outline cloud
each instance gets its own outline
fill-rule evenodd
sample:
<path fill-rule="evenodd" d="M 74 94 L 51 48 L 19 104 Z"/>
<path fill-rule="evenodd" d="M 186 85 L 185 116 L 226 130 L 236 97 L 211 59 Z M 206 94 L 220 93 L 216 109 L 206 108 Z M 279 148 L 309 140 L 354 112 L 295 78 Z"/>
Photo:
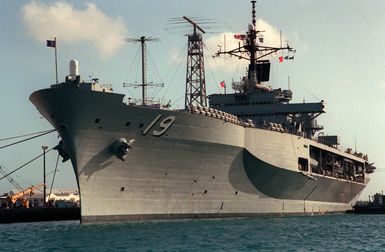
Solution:
<path fill-rule="evenodd" d="M 380 89 L 385 90 L 385 80 L 382 80 L 377 83 L 377 87 Z"/>
<path fill-rule="evenodd" d="M 62 2 L 58 2 L 50 5 L 36 2 L 32 2 L 21 7 L 22 20 L 28 29 L 28 33 L 37 40 L 42 41 L 55 37 L 57 37 L 60 43 L 64 42 L 69 44 L 84 43 L 90 44 L 99 51 L 102 57 L 108 57 L 114 55 L 124 44 L 124 39 L 127 34 L 127 30 L 122 19 L 118 17 L 114 19 L 108 16 L 99 10 L 95 4 L 88 3 L 83 11 L 75 9 L 73 5 Z"/>
<path fill-rule="evenodd" d="M 262 33 L 264 37 L 264 44 L 265 44 L 270 46 L 279 47 L 281 43 L 281 38 L 280 31 L 276 28 L 271 25 L 266 21 L 262 19 L 257 19 L 256 24 L 257 30 L 263 31 Z M 284 35 L 282 35 L 282 45 L 284 46 L 286 45 L 285 40 L 286 42 L 286 39 Z"/>

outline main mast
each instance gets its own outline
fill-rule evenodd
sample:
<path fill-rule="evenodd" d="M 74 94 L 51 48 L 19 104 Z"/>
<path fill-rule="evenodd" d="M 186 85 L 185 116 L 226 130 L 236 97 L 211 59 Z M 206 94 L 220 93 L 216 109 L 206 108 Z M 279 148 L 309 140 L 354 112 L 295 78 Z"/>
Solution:
<path fill-rule="evenodd" d="M 250 59 L 249 72 L 248 77 L 249 83 L 254 84 L 258 82 L 257 76 L 256 61 L 256 53 L 258 49 L 256 43 L 256 41 L 257 33 L 255 29 L 256 25 L 256 16 L 255 5 L 256 1 L 251 1 L 252 5 L 252 25 L 249 25 L 248 37 L 249 37 L 250 44 L 246 50 L 248 50 L 250 54 Z"/>
<path fill-rule="evenodd" d="M 276 47 L 264 46 L 260 44 L 264 40 L 261 34 L 263 31 L 256 30 L 256 12 L 255 7 L 256 1 L 252 0 L 252 23 L 248 25 L 248 30 L 246 34 L 240 35 L 235 35 L 235 38 L 242 40 L 243 46 L 240 42 L 238 48 L 233 49 L 229 51 L 221 51 L 217 52 L 215 56 L 219 56 L 222 54 L 229 54 L 238 58 L 248 60 L 249 62 L 247 78 L 242 88 L 242 92 L 253 92 L 258 89 L 265 88 L 261 84 L 261 82 L 269 81 L 270 67 L 270 63 L 268 59 L 264 59 L 268 56 L 279 51 L 287 50 L 288 51 L 295 51 L 288 45 L 285 47 Z M 288 59 L 292 59 L 293 57 L 288 57 Z"/>

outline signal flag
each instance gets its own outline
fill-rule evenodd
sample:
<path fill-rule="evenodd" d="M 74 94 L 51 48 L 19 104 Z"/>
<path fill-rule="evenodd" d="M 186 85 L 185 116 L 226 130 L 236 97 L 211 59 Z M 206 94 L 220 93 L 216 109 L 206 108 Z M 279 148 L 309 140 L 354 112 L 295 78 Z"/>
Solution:
<path fill-rule="evenodd" d="M 46 42 L 47 47 L 52 47 L 56 48 L 56 41 L 54 40 L 47 40 L 47 44 Z"/>

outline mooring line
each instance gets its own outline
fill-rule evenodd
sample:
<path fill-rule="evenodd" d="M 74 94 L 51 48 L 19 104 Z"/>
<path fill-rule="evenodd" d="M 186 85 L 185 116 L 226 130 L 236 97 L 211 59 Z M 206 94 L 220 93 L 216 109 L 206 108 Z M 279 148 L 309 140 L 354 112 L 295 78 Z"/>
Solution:
<path fill-rule="evenodd" d="M 52 150 L 54 147 L 51 148 L 46 151 L 46 152 L 41 154 L 24 164 L 14 170 L 10 172 L 4 176 L 0 178 L 1 181 L 3 179 L 15 172 L 19 170 L 27 165 L 31 163 L 45 154 Z"/>
<path fill-rule="evenodd" d="M 2 146 L 0 146 L 0 150 L 1 149 L 11 146 L 27 141 L 44 135 L 51 133 L 55 131 L 56 131 L 56 129 L 52 129 L 47 131 L 42 131 L 44 132 L 40 134 L 35 136 L 24 139 L 13 143 Z M 10 138 L 0 139 L 1 140 L 6 140 L 16 138 L 18 137 L 14 137 Z M 37 133 L 36 133 L 34 134 L 39 134 Z M 34 135 L 32 134 L 31 134 L 29 135 Z M 19 137 L 21 137 L 20 135 Z"/>

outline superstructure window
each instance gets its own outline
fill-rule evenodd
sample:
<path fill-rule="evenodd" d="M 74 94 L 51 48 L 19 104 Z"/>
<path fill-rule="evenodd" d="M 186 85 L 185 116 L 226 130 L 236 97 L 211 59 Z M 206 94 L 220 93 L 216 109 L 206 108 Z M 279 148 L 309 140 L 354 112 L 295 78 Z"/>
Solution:
<path fill-rule="evenodd" d="M 298 158 L 298 169 L 302 171 L 308 171 L 308 160 L 304 158 Z"/>

